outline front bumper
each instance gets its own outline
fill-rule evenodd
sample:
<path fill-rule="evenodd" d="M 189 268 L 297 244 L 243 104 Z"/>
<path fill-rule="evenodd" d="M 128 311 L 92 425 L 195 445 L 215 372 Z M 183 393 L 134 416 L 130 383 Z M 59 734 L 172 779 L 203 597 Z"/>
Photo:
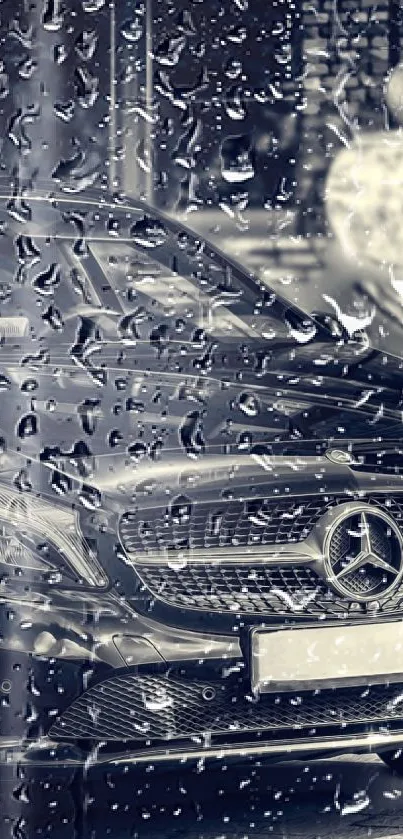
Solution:
<path fill-rule="evenodd" d="M 247 656 L 241 637 L 219 636 L 174 629 L 129 611 L 111 598 L 111 610 L 88 611 L 86 625 L 79 630 L 78 617 L 43 614 L 32 608 L 29 622 L 24 608 L 25 621 L 18 621 L 15 605 L 14 633 L 8 637 L 9 648 L 0 650 L 0 762 L 27 761 L 40 764 L 81 765 L 115 763 L 159 764 L 212 759 L 288 759 L 310 754 L 390 750 L 403 744 L 403 684 L 363 686 L 332 689 L 264 695 L 257 700 L 251 693 Z M 47 616 L 47 636 L 44 625 Z"/>
<path fill-rule="evenodd" d="M 224 668 L 242 667 L 242 655 L 239 638 L 175 629 L 155 622 L 123 605 L 112 595 L 84 600 L 70 598 L 70 603 L 54 599 L 51 605 L 44 600 L 4 602 L 0 607 L 0 743 L 12 744 L 16 749 L 47 737 L 52 726 L 87 691 L 121 673 L 136 672 L 165 674 L 170 666 L 190 666 L 213 668 L 219 679 Z M 101 739 L 94 731 L 95 739 Z"/>

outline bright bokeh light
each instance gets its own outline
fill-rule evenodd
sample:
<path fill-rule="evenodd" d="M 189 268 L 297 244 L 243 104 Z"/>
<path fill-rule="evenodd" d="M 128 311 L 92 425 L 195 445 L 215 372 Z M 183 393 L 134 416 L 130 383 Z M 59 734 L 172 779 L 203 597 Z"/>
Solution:
<path fill-rule="evenodd" d="M 399 64 L 388 75 L 385 86 L 385 99 L 389 109 L 395 119 L 399 124 L 403 124 L 403 64 Z"/>
<path fill-rule="evenodd" d="M 358 136 L 350 146 L 343 149 L 335 158 L 330 168 L 326 185 L 326 204 L 329 223 L 345 254 L 361 265 L 372 264 L 403 267 L 403 232 L 401 220 L 403 216 L 403 129 L 394 131 L 376 132 Z"/>

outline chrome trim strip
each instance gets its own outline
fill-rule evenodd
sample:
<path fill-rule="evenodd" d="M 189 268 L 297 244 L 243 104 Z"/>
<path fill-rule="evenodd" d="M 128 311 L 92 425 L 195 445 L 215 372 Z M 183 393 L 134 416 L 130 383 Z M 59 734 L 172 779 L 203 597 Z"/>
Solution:
<path fill-rule="evenodd" d="M 295 741 L 284 740 L 265 744 L 249 744 L 190 750 L 169 750 L 146 755 L 139 755 L 133 754 L 129 761 L 134 763 L 165 762 L 172 760 L 210 759 L 276 756 L 284 758 L 290 755 L 306 755 L 323 751 L 336 751 L 341 752 L 354 750 L 367 751 L 382 749 L 388 750 L 403 744 L 403 730 L 392 735 L 381 734 L 355 735 L 349 737 L 331 738 L 310 738 L 305 740 Z M 128 763 L 128 757 L 124 756 L 110 759 L 113 764 Z M 104 762 L 100 757 L 99 763 Z"/>
<path fill-rule="evenodd" d="M 263 545 L 222 548 L 210 548 L 202 550 L 190 550 L 186 560 L 186 565 L 204 565 L 210 567 L 218 566 L 266 565 L 306 564 L 323 561 L 324 557 L 322 553 L 314 550 L 308 553 L 306 540 L 293 544 L 284 544 L 284 550 L 281 550 L 282 545 L 275 545 L 269 546 Z M 183 562 L 183 551 L 171 551 L 168 557 L 163 551 L 159 554 L 147 554 L 146 558 L 137 555 L 133 559 L 129 557 L 127 564 L 131 565 L 141 573 L 141 568 L 155 565 L 169 567 L 169 563 Z"/>
<path fill-rule="evenodd" d="M 28 744 L 24 747 L 14 741 L 14 750 L 8 740 L 9 752 L 7 762 L 12 762 L 11 756 L 17 762 L 25 762 L 41 766 L 54 766 L 58 764 L 91 767 L 97 765 L 139 764 L 182 762 L 194 760 L 236 758 L 240 759 L 251 758 L 277 757 L 281 759 L 290 759 L 325 752 L 343 753 L 348 752 L 376 752 L 401 747 L 403 743 L 403 729 L 391 733 L 373 732 L 365 734 L 335 737 L 322 737 L 293 740 L 281 740 L 264 744 L 256 742 L 233 745 L 224 745 L 215 747 L 150 749 L 125 753 L 112 753 L 108 755 L 102 755 L 97 748 L 87 756 L 56 759 L 57 753 L 64 746 L 62 742 L 45 740 Z M 3 762 L 4 750 L 0 740 L 0 762 Z M 54 757 L 49 759 L 49 750 L 54 750 Z M 40 752 L 43 748 L 45 757 L 40 760 Z M 105 741 L 98 746 L 106 746 Z"/>

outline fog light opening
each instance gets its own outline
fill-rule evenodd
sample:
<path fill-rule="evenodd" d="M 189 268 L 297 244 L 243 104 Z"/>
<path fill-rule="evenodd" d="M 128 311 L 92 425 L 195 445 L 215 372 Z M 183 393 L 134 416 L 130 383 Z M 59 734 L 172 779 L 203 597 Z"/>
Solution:
<path fill-rule="evenodd" d="M 213 687 L 207 686 L 203 688 L 202 692 L 202 696 L 203 700 L 209 702 L 215 699 L 216 695 L 216 689 Z"/>

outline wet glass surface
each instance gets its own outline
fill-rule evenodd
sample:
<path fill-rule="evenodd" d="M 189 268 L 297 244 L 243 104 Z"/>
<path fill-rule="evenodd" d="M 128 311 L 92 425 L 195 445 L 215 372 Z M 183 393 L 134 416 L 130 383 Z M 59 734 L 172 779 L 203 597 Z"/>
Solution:
<path fill-rule="evenodd" d="M 403 108 L 402 14 L 395 0 L 229 0 L 179 5 L 168 0 L 4 0 L 0 4 L 0 832 L 0 839 L 97 839 L 132 837 L 238 837 L 401 836 L 403 697 L 401 624 L 403 604 L 401 169 Z"/>

